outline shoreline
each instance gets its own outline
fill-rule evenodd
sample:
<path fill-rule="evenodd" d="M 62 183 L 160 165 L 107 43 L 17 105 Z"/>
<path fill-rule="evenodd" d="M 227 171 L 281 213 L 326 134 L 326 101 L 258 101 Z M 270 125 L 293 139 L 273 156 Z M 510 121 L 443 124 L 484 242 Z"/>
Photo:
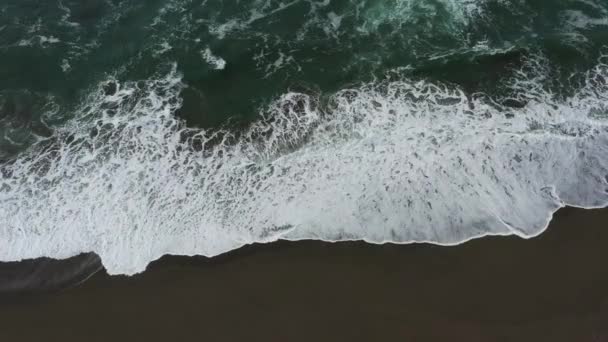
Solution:
<path fill-rule="evenodd" d="M 500 221 L 509 229 L 511 233 L 484 233 L 477 235 L 473 235 L 457 242 L 440 242 L 429 240 L 395 241 L 390 240 L 376 241 L 365 238 L 357 239 L 338 239 L 294 238 L 280 238 L 274 241 L 244 243 L 239 246 L 225 252 L 211 256 L 196 254 L 190 254 L 168 253 L 148 262 L 143 270 L 135 273 L 112 273 L 111 276 L 134 276 L 146 272 L 152 264 L 166 257 L 175 257 L 196 258 L 215 259 L 227 254 L 235 253 L 244 248 L 259 248 L 255 246 L 291 242 L 315 242 L 332 244 L 349 243 L 363 243 L 377 246 L 392 245 L 402 246 L 415 245 L 424 245 L 442 247 L 456 247 L 478 240 L 493 238 L 504 238 L 515 237 L 527 240 L 538 238 L 549 229 L 557 213 L 567 212 L 559 215 L 566 215 L 573 210 L 595 210 L 608 210 L 608 203 L 599 206 L 587 207 L 564 205 L 548 213 L 545 225 L 535 233 L 529 235 L 523 234 L 517 229 L 505 222 Z M 10 273 L 10 269 L 27 268 L 39 268 L 40 263 L 47 268 L 61 268 L 63 264 L 78 264 L 81 259 L 89 260 L 94 259 L 100 265 L 95 272 L 102 270 L 107 271 L 103 264 L 103 261 L 95 251 L 85 252 L 63 259 L 58 259 L 46 256 L 18 261 L 0 261 L 0 275 L 8 269 L 8 276 L 14 276 Z M 0 294 L 12 290 L 0 282 Z M 43 290 L 53 290 L 54 285 L 47 285 Z M 37 290 L 26 285 L 25 291 Z M 83 281 L 95 273 L 91 273 Z M 78 272 L 81 277 L 83 272 Z"/>
<path fill-rule="evenodd" d="M 281 241 L 269 244 L 250 245 L 214 258 L 166 256 L 150 264 L 146 272 L 133 276 L 109 276 L 105 271 L 97 272 L 80 285 L 63 290 L 24 295 L 0 294 L 0 319 L 3 323 L 3 335 L 16 340 L 63 339 L 78 337 L 89 341 L 106 340 L 118 337 L 154 341 L 203 339 L 215 341 L 270 340 L 306 341 L 317 340 L 347 340 L 351 341 L 388 340 L 438 341 L 451 340 L 484 341 L 608 341 L 608 272 L 606 268 L 608 235 L 608 209 L 590 210 L 566 208 L 557 212 L 548 230 L 536 238 L 527 240 L 514 236 L 477 239 L 458 246 L 447 247 L 424 244 L 400 245 L 373 245 L 362 242 Z"/>

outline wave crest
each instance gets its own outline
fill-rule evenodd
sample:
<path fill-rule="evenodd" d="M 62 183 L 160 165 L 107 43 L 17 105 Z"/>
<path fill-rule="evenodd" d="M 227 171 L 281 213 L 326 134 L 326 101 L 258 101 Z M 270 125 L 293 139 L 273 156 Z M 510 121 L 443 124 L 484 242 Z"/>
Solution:
<path fill-rule="evenodd" d="M 485 235 L 517 235 L 528 238 L 544 231 L 553 212 L 562 206 L 601 207 L 608 204 L 608 136 L 606 104 L 608 97 L 608 67 L 602 61 L 584 77 L 585 83 L 571 96 L 556 96 L 541 85 L 547 73 L 532 60 L 508 82 L 510 96 L 500 99 L 481 94 L 468 94 L 457 87 L 408 79 L 379 81 L 343 90 L 327 97 L 292 92 L 284 94 L 261 111 L 262 119 L 243 131 L 189 129 L 173 115 L 181 105 L 179 94 L 184 86 L 175 65 L 168 74 L 155 80 L 120 83 L 113 79 L 102 83 L 84 102 L 76 118 L 54 135 L 0 168 L 0 259 L 8 261 L 45 256 L 62 259 L 88 250 L 99 254 L 109 274 L 142 272 L 148 263 L 165 254 L 213 256 L 249 243 L 284 239 L 363 240 L 375 242 L 454 244 Z"/>

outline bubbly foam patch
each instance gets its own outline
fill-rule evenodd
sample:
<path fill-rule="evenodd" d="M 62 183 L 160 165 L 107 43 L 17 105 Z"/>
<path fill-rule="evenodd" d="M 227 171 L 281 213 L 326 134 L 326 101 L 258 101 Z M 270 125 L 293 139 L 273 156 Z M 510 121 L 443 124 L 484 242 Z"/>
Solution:
<path fill-rule="evenodd" d="M 218 70 L 222 70 L 225 68 L 226 62 L 222 58 L 215 55 L 212 52 L 209 48 L 207 48 L 201 52 L 203 59 L 213 67 L 213 69 Z"/>
<path fill-rule="evenodd" d="M 6 261 L 45 256 L 62 259 L 88 250 L 98 253 L 110 274 L 143 272 L 147 264 L 165 254 L 214 256 L 246 244 L 281 239 L 363 240 L 375 242 L 456 244 L 483 235 L 517 235 L 530 238 L 544 230 L 553 212 L 562 206 L 601 207 L 608 203 L 608 134 L 607 125 L 608 65 L 601 63 L 584 77 L 585 83 L 570 97 L 553 96 L 541 86 L 546 75 L 543 61 L 532 61 L 509 82 L 509 102 L 520 105 L 507 107 L 498 103 L 506 100 L 466 94 L 457 88 L 415 80 L 381 81 L 341 91 L 326 98 L 297 93 L 286 93 L 260 111 L 264 118 L 242 132 L 188 130 L 173 114 L 182 105 L 178 94 L 184 86 L 175 67 L 165 76 L 154 80 L 119 83 L 113 79 L 99 85 L 84 102 L 77 118 L 58 131 L 54 138 L 38 144 L 12 162 L 0 167 L 0 259 Z"/>

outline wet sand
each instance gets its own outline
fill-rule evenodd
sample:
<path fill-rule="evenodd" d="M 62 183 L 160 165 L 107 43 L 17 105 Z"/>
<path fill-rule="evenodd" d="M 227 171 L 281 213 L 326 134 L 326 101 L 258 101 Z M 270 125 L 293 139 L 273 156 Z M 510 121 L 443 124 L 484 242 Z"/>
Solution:
<path fill-rule="evenodd" d="M 152 264 L 147 272 L 133 277 L 111 277 L 100 271 L 80 285 L 59 291 L 34 293 L 36 278 L 60 272 L 62 266 L 21 267 L 17 264 L 0 266 L 0 283 L 17 283 L 12 277 L 23 276 L 35 268 L 37 275 L 20 282 L 30 293 L 0 295 L 0 337 L 4 341 L 343 341 L 608 341 L 608 210 L 588 211 L 568 208 L 559 212 L 546 233 L 532 240 L 499 237 L 476 240 L 457 247 L 443 247 L 427 245 L 370 245 L 362 243 L 283 242 L 267 245 L 253 245 L 214 259 L 179 257 L 166 257 Z M 40 288 L 55 289 L 65 286 L 65 281 L 50 286 L 39 279 Z M 82 263 L 89 262 L 87 271 L 95 269 L 95 258 L 82 256 Z M 77 283 L 87 277 L 74 277 Z"/>

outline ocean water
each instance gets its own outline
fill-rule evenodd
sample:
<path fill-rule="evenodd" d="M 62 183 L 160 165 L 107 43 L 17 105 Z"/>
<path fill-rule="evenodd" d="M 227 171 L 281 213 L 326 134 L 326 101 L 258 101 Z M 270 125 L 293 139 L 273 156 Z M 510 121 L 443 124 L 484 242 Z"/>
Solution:
<path fill-rule="evenodd" d="M 555 211 L 564 206 L 595 208 L 608 206 L 608 2 L 602 0 L 209 0 L 4 0 L 0 5 L 0 261 L 12 261 L 39 257 L 66 258 L 84 252 L 96 252 L 110 274 L 131 274 L 144 271 L 148 263 L 166 254 L 214 256 L 254 242 L 309 239 L 405 243 L 424 242 L 451 245 L 487 235 L 538 236 L 546 227 Z"/>

